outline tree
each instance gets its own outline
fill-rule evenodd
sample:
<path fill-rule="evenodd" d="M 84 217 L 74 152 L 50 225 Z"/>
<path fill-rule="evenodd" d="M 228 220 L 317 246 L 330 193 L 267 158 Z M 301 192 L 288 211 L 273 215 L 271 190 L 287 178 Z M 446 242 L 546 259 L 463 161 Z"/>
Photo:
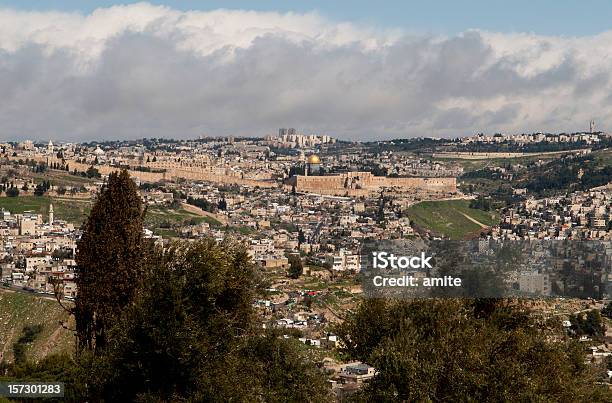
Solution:
<path fill-rule="evenodd" d="M 89 178 L 100 178 L 101 176 L 101 175 L 96 167 L 95 169 L 94 165 L 90 166 L 86 172 L 86 176 Z"/>
<path fill-rule="evenodd" d="M 594 309 L 587 312 L 586 317 L 584 324 L 585 324 L 585 329 L 586 333 L 592 336 L 603 336 L 605 333 L 605 327 L 603 324 L 600 312 Z"/>
<path fill-rule="evenodd" d="M 221 198 L 218 203 L 218 209 L 222 211 L 228 210 L 227 209 L 227 203 L 225 199 L 226 198 Z"/>
<path fill-rule="evenodd" d="M 15 187 L 11 187 L 6 190 L 6 195 L 9 197 L 15 197 L 19 196 L 19 189 L 18 189 Z"/>
<path fill-rule="evenodd" d="M 468 300 L 448 299 L 393 301 L 375 299 L 367 300 L 336 329 L 344 345 L 343 352 L 348 358 L 362 361 L 375 367 L 378 372 L 374 379 L 362 390 L 358 400 L 371 401 L 518 401 L 528 400 L 559 401 L 573 400 L 590 401 L 609 401 L 612 396 L 609 390 L 596 385 L 596 377 L 584 361 L 584 354 L 579 342 L 552 336 L 557 329 L 540 322 L 507 301 L 495 301 L 491 303 L 474 303 Z"/>
<path fill-rule="evenodd" d="M 296 279 L 300 277 L 303 273 L 303 266 L 301 258 L 297 255 L 291 255 L 289 258 L 289 262 L 290 266 L 288 274 L 290 278 Z"/>
<path fill-rule="evenodd" d="M 263 330 L 256 319 L 252 304 L 258 279 L 244 244 L 229 240 L 218 242 L 211 238 L 193 242 L 177 242 L 162 250 L 151 247 L 142 239 L 143 211 L 137 190 L 127 171 L 109 175 L 108 184 L 103 187 L 83 229 L 83 235 L 77 246 L 77 283 L 79 291 L 74 312 L 79 349 L 75 357 L 53 356 L 36 363 L 28 362 L 0 367 L 4 379 L 22 379 L 66 382 L 68 401 L 330 401 L 324 376 L 302 350 L 300 342 L 283 339 L 282 334 Z"/>
<path fill-rule="evenodd" d="M 27 379 L 32 382 L 63 382 L 65 385 L 65 391 L 62 401 L 73 402 L 80 402 L 86 400 L 85 385 L 83 378 L 83 370 L 69 355 L 58 355 L 54 354 L 45 357 L 39 361 L 24 361 L 19 363 L 7 364 L 6 362 L 0 363 L 0 369 L 2 372 L 3 380 L 19 381 Z"/>
<path fill-rule="evenodd" d="M 586 317 L 583 313 L 579 313 L 570 315 L 569 320 L 571 325 L 571 329 L 575 335 L 603 336 L 605 332 L 605 327 L 602 322 L 601 313 L 597 310 L 591 310 L 587 312 Z"/>
<path fill-rule="evenodd" d="M 177 242 L 163 253 L 157 251 L 144 272 L 145 277 L 134 303 L 125 309 L 110 331 L 113 341 L 101 356 L 92 357 L 90 367 L 96 368 L 87 381 L 90 386 L 89 396 L 95 401 L 206 401 L 212 397 L 218 401 L 323 401 L 328 393 L 324 378 L 311 361 L 304 357 L 295 341 L 282 339 L 280 334 L 262 333 L 254 318 L 252 303 L 255 280 L 253 266 L 243 245 L 230 241 L 218 243 L 211 238 L 195 242 Z"/>
<path fill-rule="evenodd" d="M 298 232 L 298 244 L 301 245 L 301 244 L 306 242 L 306 238 L 303 231 L 300 229 Z"/>
<path fill-rule="evenodd" d="M 484 196 L 480 195 L 477 199 L 474 199 L 470 201 L 469 207 L 473 209 L 480 209 L 486 211 L 490 211 L 492 208 L 492 204 L 491 200 L 484 197 Z"/>
<path fill-rule="evenodd" d="M 39 184 L 35 187 L 34 194 L 34 195 L 39 196 L 43 196 L 45 193 L 46 192 L 44 184 Z"/>
<path fill-rule="evenodd" d="M 95 351 L 104 347 L 107 342 L 107 331 L 122 309 L 132 302 L 142 273 L 144 260 L 143 227 L 144 209 L 136 186 L 125 169 L 120 173 L 115 172 L 110 175 L 108 182 L 104 187 L 90 213 L 81 238 L 77 245 L 78 249 L 76 258 L 77 268 L 76 282 L 79 290 L 75 308 L 76 323 L 79 348 L 85 348 Z"/>
<path fill-rule="evenodd" d="M 612 301 L 611 301 L 602 309 L 601 314 L 606 317 L 612 319 Z"/>

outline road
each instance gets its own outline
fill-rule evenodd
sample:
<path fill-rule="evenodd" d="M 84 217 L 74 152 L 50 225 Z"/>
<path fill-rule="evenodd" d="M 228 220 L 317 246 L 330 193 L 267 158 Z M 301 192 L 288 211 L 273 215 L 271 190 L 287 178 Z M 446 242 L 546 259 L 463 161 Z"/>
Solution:
<path fill-rule="evenodd" d="M 220 214 L 216 214 L 203 210 L 196 206 L 191 205 L 186 203 L 181 203 L 181 207 L 188 212 L 202 216 L 207 216 L 216 220 L 220 222 L 221 224 L 226 225 L 228 224 L 228 220 L 226 216 Z"/>
<path fill-rule="evenodd" d="M 7 292 L 11 292 L 27 294 L 33 296 L 40 298 L 56 301 L 56 299 L 54 295 L 45 294 L 36 292 L 32 292 L 25 290 L 24 291 L 22 287 L 14 286 L 10 286 L 8 287 L 4 286 L 0 286 L 0 291 Z M 63 300 L 66 301 L 71 302 L 68 300 Z"/>

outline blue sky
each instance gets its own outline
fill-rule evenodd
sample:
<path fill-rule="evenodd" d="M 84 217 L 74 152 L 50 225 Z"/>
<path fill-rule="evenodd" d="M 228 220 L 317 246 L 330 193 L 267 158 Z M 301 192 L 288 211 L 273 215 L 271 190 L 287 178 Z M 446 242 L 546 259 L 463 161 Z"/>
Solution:
<path fill-rule="evenodd" d="M 315 10 L 336 21 L 349 21 L 382 27 L 400 28 L 408 32 L 446 34 L 450 35 L 473 28 L 499 32 L 530 32 L 543 35 L 580 36 L 593 35 L 612 28 L 612 1 L 606 0 L 573 1 L 569 0 L 471 0 L 467 1 L 441 0 L 412 1 L 406 0 L 383 1 L 361 0 L 327 0 L 309 1 L 271 0 L 249 1 L 203 1 L 188 0 L 184 1 L 149 1 L 153 4 L 166 5 L 178 10 L 209 10 L 221 8 L 288 12 L 287 11 L 303 12 Z M 33 0 L 0 0 L 0 6 L 24 10 L 51 10 L 76 11 L 87 13 L 98 7 L 106 7 L 116 4 L 136 3 L 136 1 L 88 1 L 66 0 L 53 1 Z"/>

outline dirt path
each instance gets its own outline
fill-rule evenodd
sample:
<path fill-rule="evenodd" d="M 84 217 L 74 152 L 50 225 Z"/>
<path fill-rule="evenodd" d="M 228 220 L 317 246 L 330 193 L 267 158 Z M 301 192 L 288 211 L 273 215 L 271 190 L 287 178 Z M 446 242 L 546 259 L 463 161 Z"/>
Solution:
<path fill-rule="evenodd" d="M 478 225 L 483 228 L 488 228 L 490 227 L 480 222 L 468 215 L 462 212 L 461 213 L 462 215 L 469 220 L 474 223 Z"/>
<path fill-rule="evenodd" d="M 198 207 L 185 203 L 181 203 L 181 207 L 187 211 L 196 214 L 200 216 L 207 216 L 216 220 L 220 222 L 224 225 L 227 225 L 228 223 L 227 217 L 223 215 L 211 213 L 203 210 Z"/>

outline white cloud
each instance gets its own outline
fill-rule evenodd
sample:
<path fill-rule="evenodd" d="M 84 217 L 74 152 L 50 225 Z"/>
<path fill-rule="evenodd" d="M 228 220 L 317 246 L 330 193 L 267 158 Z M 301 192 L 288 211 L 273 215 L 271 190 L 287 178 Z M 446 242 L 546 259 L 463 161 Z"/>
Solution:
<path fill-rule="evenodd" d="M 0 140 L 17 138 L 96 139 L 163 136 L 190 137 L 201 134 L 220 135 L 263 135 L 285 125 L 355 139 L 440 135 L 463 135 L 478 131 L 569 131 L 583 129 L 593 117 L 604 127 L 612 112 L 609 106 L 612 31 L 591 37 L 570 38 L 471 31 L 452 37 L 408 36 L 396 30 L 384 30 L 330 21 L 313 12 L 306 14 L 220 10 L 209 12 L 183 12 L 142 3 L 95 10 L 91 15 L 51 12 L 22 12 L 0 9 Z"/>

